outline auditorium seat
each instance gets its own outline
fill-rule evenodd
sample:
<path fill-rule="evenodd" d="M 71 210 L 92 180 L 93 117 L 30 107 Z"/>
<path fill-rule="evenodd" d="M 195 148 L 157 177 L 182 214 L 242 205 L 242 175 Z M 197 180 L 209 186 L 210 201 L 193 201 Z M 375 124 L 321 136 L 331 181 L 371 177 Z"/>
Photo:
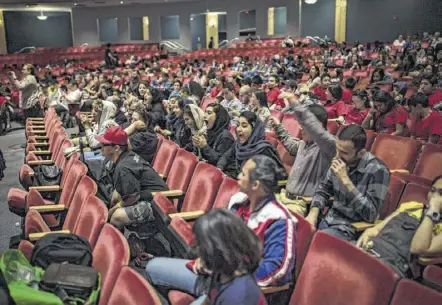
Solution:
<path fill-rule="evenodd" d="M 213 98 L 209 96 L 205 96 L 205 98 L 204 96 L 201 102 L 201 108 L 204 112 L 205 110 L 209 104 L 214 103 L 215 103 L 216 99 L 217 98 Z"/>
<path fill-rule="evenodd" d="M 154 164 L 155 160 L 156 157 L 163 141 L 165 140 L 164 136 L 163 136 L 159 134 L 157 134 L 157 136 L 158 140 L 155 154 L 152 160 L 152 164 Z"/>
<path fill-rule="evenodd" d="M 179 147 L 177 144 L 172 141 L 164 139 L 156 154 L 155 160 L 152 165 L 155 170 L 160 176 L 165 177 L 168 175 L 174 159 L 178 151 Z"/>
<path fill-rule="evenodd" d="M 432 284 L 433 285 L 437 286 L 438 289 L 442 291 L 442 267 L 434 265 L 428 265 L 430 266 L 426 266 L 424 270 L 423 275 L 424 280 Z"/>
<path fill-rule="evenodd" d="M 422 145 L 421 142 L 410 138 L 395 136 L 388 134 L 378 134 L 371 149 L 372 153 L 386 164 L 390 171 L 398 169 L 403 169 L 411 172 L 414 167 Z"/>
<path fill-rule="evenodd" d="M 426 185 L 431 187 L 431 183 L 436 177 L 442 173 L 442 145 L 434 144 L 430 143 L 426 143 L 423 148 L 421 153 L 418 159 L 415 167 L 412 172 L 400 170 L 394 171 L 394 174 L 407 181 L 413 182 Z"/>
<path fill-rule="evenodd" d="M 200 162 L 196 167 L 183 201 L 181 209 L 176 208 L 170 200 L 161 194 L 161 192 L 155 194 L 154 199 L 155 203 L 164 215 L 169 215 L 170 218 L 179 217 L 186 219 L 192 219 L 196 216 L 204 213 L 211 209 L 218 191 L 220 185 L 223 179 L 224 175 L 218 168 L 206 163 Z"/>
<path fill-rule="evenodd" d="M 301 130 L 302 128 L 300 124 L 298 123 L 293 114 L 285 114 L 283 120 L 282 119 L 282 124 L 289 134 L 293 137 L 300 139 L 301 137 Z"/>
<path fill-rule="evenodd" d="M 286 169 L 289 174 L 295 160 L 295 157 L 290 154 L 285 148 L 283 144 L 280 142 L 277 147 L 277 150 L 280 156 L 285 169 Z"/>
<path fill-rule="evenodd" d="M 290 305 L 338 305 L 347 304 L 370 305 L 388 305 L 399 277 L 388 267 L 375 258 L 355 247 L 351 244 L 321 231 L 314 236 L 295 286 Z"/>
<path fill-rule="evenodd" d="M 408 279 L 404 279 L 399 282 L 396 288 L 393 298 L 390 304 L 393 305 L 438 305 L 442 304 L 442 293 Z"/>
<path fill-rule="evenodd" d="M 154 288 L 149 284 L 145 278 L 129 267 L 123 265 L 110 296 L 107 305 L 160 305 L 162 304 Z"/>
<path fill-rule="evenodd" d="M 80 161 L 74 159 L 63 185 L 45 186 L 36 186 L 30 187 L 29 193 L 22 189 L 12 188 L 10 189 L 8 195 L 8 203 L 10 211 L 22 217 L 26 215 L 27 209 L 31 206 L 50 204 L 54 204 L 54 201 L 44 200 L 40 193 L 41 192 L 61 192 L 58 202 L 69 205 L 76 191 L 76 187 L 80 180 L 87 172 L 87 167 Z"/>
<path fill-rule="evenodd" d="M 418 184 L 413 182 L 409 182 L 406 186 L 402 195 L 400 199 L 400 203 L 408 202 L 413 201 L 424 203 L 426 206 L 428 203 L 428 193 L 430 189 L 430 187 L 425 185 Z"/>
<path fill-rule="evenodd" d="M 330 134 L 335 135 L 337 134 L 339 128 L 339 124 L 336 122 L 332 121 L 328 121 L 327 126 L 327 130 L 328 130 Z"/>
<path fill-rule="evenodd" d="M 295 261 L 296 259 L 295 266 L 295 278 L 298 278 L 305 260 L 309 247 L 314 235 L 316 229 L 309 223 L 299 214 L 293 213 L 293 215 L 297 218 L 298 222 L 296 232 L 296 250 Z"/>
<path fill-rule="evenodd" d="M 99 305 L 107 305 L 111 294 L 119 274 L 124 266 L 125 266 L 129 263 L 130 253 L 128 244 L 122 233 L 120 232 L 110 224 L 105 224 L 98 238 L 97 243 L 93 251 L 93 267 L 100 272 L 102 285 L 100 294 Z"/>
<path fill-rule="evenodd" d="M 284 112 L 277 110 L 270 110 L 270 115 L 271 117 L 276 119 L 280 122 L 282 122 L 282 121 L 284 117 Z"/>
<path fill-rule="evenodd" d="M 367 138 L 365 150 L 370 151 L 371 148 L 376 138 L 377 134 L 375 131 L 371 130 L 369 130 L 365 129 L 366 134 Z"/>
<path fill-rule="evenodd" d="M 278 139 L 277 139 L 270 135 L 266 134 L 265 139 L 268 142 L 275 148 L 277 148 L 279 142 Z"/>

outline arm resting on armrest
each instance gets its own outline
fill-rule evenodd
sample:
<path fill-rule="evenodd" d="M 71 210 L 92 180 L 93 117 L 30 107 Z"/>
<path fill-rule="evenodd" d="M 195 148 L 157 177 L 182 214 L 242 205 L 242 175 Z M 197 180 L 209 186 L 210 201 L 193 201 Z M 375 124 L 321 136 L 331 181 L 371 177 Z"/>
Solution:
<path fill-rule="evenodd" d="M 36 190 L 40 192 L 50 192 L 59 191 L 61 190 L 61 186 L 57 185 L 52 185 L 54 186 L 33 186 L 29 188 L 30 190 L 32 189 Z"/>
<path fill-rule="evenodd" d="M 27 165 L 28 164 L 30 166 L 47 165 L 53 165 L 54 163 L 54 161 L 52 160 L 38 160 L 34 161 L 28 161 Z"/>
<path fill-rule="evenodd" d="M 205 212 L 203 211 L 191 211 L 189 212 L 184 212 L 169 214 L 169 217 L 172 219 L 178 217 L 179 217 L 186 221 L 194 220 L 201 216 L 205 214 Z"/>
<path fill-rule="evenodd" d="M 156 193 L 160 193 L 164 196 L 168 198 L 180 197 L 181 196 L 184 194 L 183 191 L 179 190 L 167 190 L 169 191 L 153 192 L 152 193 L 153 197 Z"/>
<path fill-rule="evenodd" d="M 70 232 L 70 230 L 62 230 L 58 231 L 44 232 L 34 233 L 30 233 L 28 237 L 30 241 L 36 241 L 44 237 L 45 235 L 50 234 L 58 233 L 69 234 Z"/>
<path fill-rule="evenodd" d="M 263 294 L 267 294 L 274 293 L 287 290 L 290 288 L 290 284 L 286 284 L 282 286 L 276 286 L 260 287 L 260 291 L 261 290 Z"/>

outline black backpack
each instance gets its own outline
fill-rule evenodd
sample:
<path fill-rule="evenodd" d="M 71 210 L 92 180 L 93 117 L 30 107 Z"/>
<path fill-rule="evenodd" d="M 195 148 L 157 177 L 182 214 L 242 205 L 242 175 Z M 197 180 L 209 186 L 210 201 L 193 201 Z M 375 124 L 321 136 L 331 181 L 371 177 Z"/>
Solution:
<path fill-rule="evenodd" d="M 36 242 L 32 252 L 30 263 L 35 266 L 45 269 L 52 263 L 66 263 L 91 267 L 93 258 L 91 246 L 85 238 L 73 234 L 53 233 L 45 236 Z"/>
<path fill-rule="evenodd" d="M 62 177 L 62 173 L 63 173 L 62 169 L 55 165 L 40 165 L 35 168 L 34 181 L 33 186 L 45 186 L 60 185 Z"/>
<path fill-rule="evenodd" d="M 0 149 L 0 182 L 4 176 L 4 171 L 6 168 L 6 163 L 4 158 L 3 155 L 2 151 Z"/>

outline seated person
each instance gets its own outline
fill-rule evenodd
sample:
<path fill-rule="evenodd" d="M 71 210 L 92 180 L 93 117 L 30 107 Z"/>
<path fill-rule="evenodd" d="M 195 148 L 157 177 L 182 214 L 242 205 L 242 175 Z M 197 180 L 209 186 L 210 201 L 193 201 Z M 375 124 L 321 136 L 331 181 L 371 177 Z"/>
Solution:
<path fill-rule="evenodd" d="M 278 87 L 279 83 L 279 79 L 278 75 L 274 74 L 276 75 L 271 75 L 268 80 L 267 85 L 268 90 L 266 94 L 267 94 L 267 98 L 268 106 L 272 109 L 282 110 L 286 106 L 283 100 L 278 97 L 281 93 L 280 89 Z"/>
<path fill-rule="evenodd" d="M 356 78 L 350 77 L 345 80 L 345 89 L 343 89 L 342 101 L 346 104 L 351 104 L 352 100 L 353 92 L 353 90 L 357 82 Z"/>
<path fill-rule="evenodd" d="M 394 82 L 393 78 L 387 73 L 386 73 L 382 67 L 378 67 L 373 71 L 370 82 L 370 86 L 378 85 L 391 84 Z"/>
<path fill-rule="evenodd" d="M 191 132 L 185 123 L 183 116 L 185 106 L 189 104 L 193 104 L 193 101 L 189 99 L 180 99 L 175 106 L 174 111 L 175 116 L 172 118 L 169 117 L 169 119 L 167 123 L 170 129 L 165 130 L 155 126 L 155 131 L 163 135 L 163 136 L 171 138 L 175 142 L 182 148 L 186 147 L 191 141 Z"/>
<path fill-rule="evenodd" d="M 413 277 L 412 270 L 411 254 L 419 256 L 430 257 L 442 255 L 442 224 L 440 216 L 442 212 L 442 176 L 438 176 L 433 181 L 428 196 L 428 209 L 426 209 L 424 204 L 420 202 L 408 202 L 402 203 L 396 211 L 375 226 L 366 230 L 357 241 L 356 246 L 360 247 L 364 250 L 374 255 L 393 268 L 401 275 L 405 277 Z"/>
<path fill-rule="evenodd" d="M 183 118 L 186 125 L 191 132 L 192 140 L 200 139 L 207 137 L 207 128 L 205 120 L 205 115 L 204 111 L 200 109 L 197 105 L 191 103 L 185 106 L 183 114 Z M 194 146 L 193 145 L 192 141 L 186 145 L 185 149 L 194 152 L 201 160 L 202 156 L 200 149 Z"/>
<path fill-rule="evenodd" d="M 419 139 L 425 143 L 427 142 L 435 144 L 442 143 L 441 139 L 442 137 L 442 115 L 436 111 L 431 109 L 428 98 L 425 94 L 421 93 L 417 93 L 408 99 L 408 104 L 410 111 L 411 122 L 410 129 L 410 134 L 412 138 Z"/>
<path fill-rule="evenodd" d="M 217 167 L 221 169 L 225 174 L 235 179 L 238 177 L 241 168 L 247 160 L 256 155 L 265 155 L 275 160 L 279 168 L 284 169 L 279 154 L 270 143 L 265 140 L 265 129 L 264 125 L 256 114 L 249 111 L 244 111 L 239 118 L 239 123 L 236 128 L 237 138 L 233 146 L 222 155 L 217 163 Z"/>
<path fill-rule="evenodd" d="M 152 192 L 169 190 L 167 186 L 163 180 L 155 171 L 148 162 L 144 161 L 140 156 L 133 152 L 128 150 L 128 136 L 120 126 L 113 126 L 108 129 L 105 134 L 101 136 L 97 136 L 96 140 L 101 144 L 101 154 L 107 159 L 113 161 L 112 176 L 113 192 L 112 199 L 110 203 L 109 217 L 110 223 L 120 229 L 131 224 L 138 224 L 147 221 L 153 212 L 150 205 L 153 198 Z"/>
<path fill-rule="evenodd" d="M 345 119 L 346 112 L 346 108 L 345 104 L 342 100 L 343 91 L 340 85 L 336 84 L 337 85 L 330 85 L 327 89 L 326 93 L 327 101 L 324 106 L 328 114 L 328 121 L 334 121 L 339 123 L 343 123 Z"/>
<path fill-rule="evenodd" d="M 353 124 L 343 128 L 339 134 L 336 145 L 337 153 L 325 177 L 319 184 L 312 199 L 311 208 L 306 220 L 319 229 L 345 240 L 350 241 L 356 241 L 357 237 L 356 230 L 352 227 L 352 223 L 363 221 L 373 223 L 377 218 L 387 193 L 390 177 L 389 171 L 383 162 L 365 149 L 367 137 L 365 131 L 360 126 Z M 319 215 L 328 207 L 328 211 L 325 217 L 318 222 Z M 334 196 L 333 202 L 328 201 Z"/>
<path fill-rule="evenodd" d="M 331 78 L 329 74 L 327 73 L 325 73 L 321 75 L 321 81 L 320 85 L 314 88 L 313 93 L 318 97 L 320 101 L 325 102 L 327 101 L 327 97 L 326 93 L 328 88 L 331 83 Z"/>
<path fill-rule="evenodd" d="M 231 118 L 231 124 L 235 126 L 238 122 L 238 115 L 244 110 L 242 110 L 244 106 L 242 102 L 236 98 L 235 93 L 234 85 L 231 83 L 226 83 L 223 88 L 223 93 L 224 99 L 220 104 L 228 111 Z"/>
<path fill-rule="evenodd" d="M 57 105 L 56 103 L 54 106 L 54 110 L 55 109 L 58 115 L 59 115 L 63 112 L 69 111 L 69 105 L 72 104 L 80 104 L 82 96 L 82 92 L 78 87 L 78 83 L 74 80 L 73 80 L 65 87 L 63 87 L 63 86 L 59 88 Z"/>
<path fill-rule="evenodd" d="M 149 113 L 144 105 L 139 104 L 135 111 L 133 112 L 131 125 L 124 130 L 129 137 L 129 148 L 141 157 L 147 162 L 151 163 L 155 155 L 158 142 L 157 135 L 153 129 L 152 123 L 152 119 Z"/>
<path fill-rule="evenodd" d="M 250 101 L 251 109 L 261 120 L 266 126 L 267 128 L 267 124 L 270 117 L 270 111 L 268 107 L 267 100 L 267 96 L 265 92 L 263 91 L 256 91 L 252 93 Z"/>
<path fill-rule="evenodd" d="M 92 149 L 96 149 L 100 148 L 100 143 L 94 138 L 99 135 L 104 135 L 109 127 L 117 125 L 113 118 L 116 112 L 116 107 L 112 102 L 99 100 L 94 102 L 92 111 L 93 121 L 96 122 L 93 126 L 92 122 L 85 116 L 82 116 L 81 121 L 82 126 L 84 127 L 86 136 L 79 138 L 74 138 L 72 141 L 74 146 L 80 145 L 80 140 L 83 145 Z"/>
<path fill-rule="evenodd" d="M 295 98 L 293 94 L 287 93 L 281 95 L 287 100 L 297 121 L 302 126 L 302 140 L 294 138 L 286 131 L 281 123 L 275 118 L 269 119 L 275 130 L 278 138 L 290 154 L 296 157 L 290 173 L 288 177 L 287 185 L 276 198 L 285 204 L 291 204 L 296 206 L 296 212 L 304 216 L 307 211 L 307 202 L 298 196 L 312 197 L 317 186 L 324 176 L 329 168 L 333 158 L 336 154 L 336 145 L 334 137 L 327 130 L 327 111 L 320 105 L 311 105 L 307 106 L 302 104 Z"/>
<path fill-rule="evenodd" d="M 273 194 L 277 187 L 277 182 L 280 177 L 280 172 L 276 163 L 270 157 L 259 155 L 252 158 L 245 163 L 239 178 L 240 193 L 233 195 L 228 208 L 234 213 L 241 217 L 242 221 L 259 237 L 263 247 L 261 254 L 261 260 L 254 274 L 260 287 L 283 285 L 291 281 L 295 262 L 295 234 L 297 220 L 290 213 L 285 206 L 276 201 Z M 146 267 L 147 280 L 156 287 L 161 286 L 167 289 L 181 290 L 198 298 L 208 294 L 210 285 L 196 285 L 197 281 L 203 283 L 207 281 L 207 273 L 211 271 L 203 256 L 193 261 L 171 258 L 155 258 L 149 261 Z M 224 304 L 253 304 L 238 302 L 238 296 L 234 294 L 230 297 L 235 297 L 235 301 Z M 210 249 L 200 248 L 201 254 Z M 198 237 L 199 232 L 194 227 L 194 231 Z M 242 240 L 234 233 L 235 239 Z M 216 219 L 207 223 L 216 223 Z M 230 225 L 230 231 L 236 226 Z M 233 252 L 225 256 L 230 258 Z M 230 249 L 234 251 L 241 248 Z"/>
<path fill-rule="evenodd" d="M 404 107 L 396 103 L 388 92 L 380 90 L 374 90 L 372 97 L 374 106 L 367 115 L 361 126 L 366 129 L 371 129 L 379 133 L 386 133 L 398 136 L 404 136 L 407 132 L 406 124 L 408 117 L 408 113 Z"/>
<path fill-rule="evenodd" d="M 368 97 L 368 93 L 362 89 L 358 89 L 353 92 L 352 101 L 353 105 L 347 108 L 348 109 L 347 113 L 345 117 L 345 125 L 356 124 L 361 125 L 368 114 L 370 110 L 370 102 Z"/>
<path fill-rule="evenodd" d="M 119 98 L 121 97 L 113 96 L 112 98 L 112 102 L 115 104 L 116 108 L 116 113 L 114 117 L 115 122 L 119 125 L 124 125 L 126 122 L 127 124 L 127 119 L 123 111 L 122 112 L 123 101 Z"/>
<path fill-rule="evenodd" d="M 428 76 L 423 77 L 420 84 L 419 91 L 423 93 L 428 96 L 429 102 L 430 107 L 433 108 L 440 103 L 442 103 L 442 92 L 434 90 L 438 82 L 438 80 L 436 76 L 432 75 L 428 75 Z"/>
<path fill-rule="evenodd" d="M 220 158 L 227 150 L 231 148 L 235 141 L 232 135 L 228 129 L 230 120 L 230 117 L 226 109 L 219 104 L 211 103 L 206 107 L 205 114 L 205 119 L 207 126 L 207 137 L 201 137 L 193 138 L 192 141 L 194 147 L 198 148 L 201 154 L 201 158 L 205 160 L 210 164 L 216 166 Z"/>

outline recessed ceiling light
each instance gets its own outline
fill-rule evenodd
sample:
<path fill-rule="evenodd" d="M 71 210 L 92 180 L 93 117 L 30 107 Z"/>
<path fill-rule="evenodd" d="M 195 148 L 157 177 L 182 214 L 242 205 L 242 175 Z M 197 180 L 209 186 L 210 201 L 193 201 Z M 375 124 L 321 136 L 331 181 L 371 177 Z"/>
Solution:
<path fill-rule="evenodd" d="M 120 1 L 120 4 L 124 4 L 124 2 L 122 1 Z"/>
<path fill-rule="evenodd" d="M 79 4 L 75 3 L 74 2 L 74 6 L 77 6 Z"/>

